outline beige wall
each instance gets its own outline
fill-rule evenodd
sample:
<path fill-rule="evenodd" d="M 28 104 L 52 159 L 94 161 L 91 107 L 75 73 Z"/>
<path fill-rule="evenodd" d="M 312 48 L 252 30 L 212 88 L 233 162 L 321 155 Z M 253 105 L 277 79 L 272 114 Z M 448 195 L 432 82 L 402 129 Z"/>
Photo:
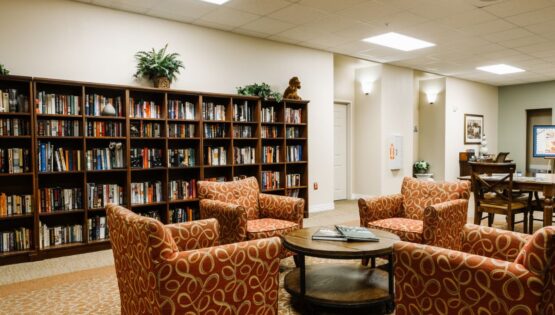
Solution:
<path fill-rule="evenodd" d="M 299 76 L 302 82 L 301 97 L 311 100 L 309 111 L 309 155 L 310 209 L 314 211 L 333 208 L 333 154 L 326 139 L 333 139 L 333 57 L 331 53 L 242 36 L 165 20 L 103 8 L 70 1 L 52 0 L 27 0 L 23 1 L 2 1 L 0 12 L 0 61 L 8 67 L 13 74 L 117 84 L 139 84 L 132 79 L 136 63 L 134 56 L 135 52 L 169 44 L 169 50 L 180 53 L 186 68 L 172 88 L 211 92 L 234 93 L 237 86 L 259 82 L 265 82 L 280 91 L 284 90 L 290 77 Z M 319 182 L 319 191 L 312 190 L 312 182 Z"/>
<path fill-rule="evenodd" d="M 479 145 L 464 145 L 464 114 L 479 114 L 484 116 L 484 133 L 487 139 L 489 152 L 494 154 L 498 152 L 497 144 L 498 134 L 498 88 L 494 86 L 448 77 L 446 81 L 445 131 L 445 180 L 451 181 L 456 179 L 459 174 L 459 170 L 458 153 L 470 148 L 475 149 L 478 153 Z"/>
<path fill-rule="evenodd" d="M 499 150 L 502 151 L 510 152 L 509 158 L 513 160 L 517 165 L 517 170 L 526 171 L 526 109 L 532 109 L 551 108 L 555 114 L 555 81 L 499 87 Z M 552 115 L 552 123 L 555 123 L 555 115 Z"/>

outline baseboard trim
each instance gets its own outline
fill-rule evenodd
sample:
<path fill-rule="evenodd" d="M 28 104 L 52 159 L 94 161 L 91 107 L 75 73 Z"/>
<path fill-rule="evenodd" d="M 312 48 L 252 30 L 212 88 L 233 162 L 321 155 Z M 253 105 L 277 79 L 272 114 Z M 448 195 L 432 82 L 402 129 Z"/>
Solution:
<path fill-rule="evenodd" d="M 309 213 L 313 213 L 331 210 L 334 210 L 335 207 L 333 201 L 332 203 L 328 203 L 313 205 L 309 206 Z"/>
<path fill-rule="evenodd" d="M 351 195 L 351 199 L 354 200 L 356 200 L 360 198 L 369 198 L 374 196 L 370 195 L 360 194 L 352 193 Z"/>

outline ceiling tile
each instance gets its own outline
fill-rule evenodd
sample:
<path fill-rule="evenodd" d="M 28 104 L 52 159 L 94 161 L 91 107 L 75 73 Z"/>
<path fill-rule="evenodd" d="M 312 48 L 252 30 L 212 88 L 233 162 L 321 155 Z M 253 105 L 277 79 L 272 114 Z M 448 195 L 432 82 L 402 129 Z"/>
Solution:
<path fill-rule="evenodd" d="M 492 21 L 489 22 L 476 24 L 472 25 L 468 25 L 460 28 L 460 30 L 467 34 L 475 36 L 481 36 L 494 33 L 505 31 L 514 28 L 514 25 L 500 19 Z"/>
<path fill-rule="evenodd" d="M 514 48 L 532 45 L 546 42 L 546 40 L 545 39 L 538 36 L 527 36 L 529 37 L 525 37 L 511 40 L 502 41 L 498 42 L 498 44 L 508 48 Z"/>
<path fill-rule="evenodd" d="M 547 0 L 510 0 L 497 4 L 492 5 L 483 9 L 497 16 L 501 17 L 505 17 L 512 16 L 535 10 L 545 8 L 555 4 Z"/>
<path fill-rule="evenodd" d="M 514 28 L 512 29 L 500 32 L 488 34 L 483 36 L 483 38 L 489 41 L 494 42 L 499 42 L 527 37 L 534 36 L 534 34 L 522 28 Z"/>
<path fill-rule="evenodd" d="M 233 33 L 235 33 L 249 36 L 253 37 L 264 38 L 271 36 L 271 33 L 259 32 L 253 30 L 249 30 L 241 28 L 235 28 L 234 30 L 233 28 Z"/>
<path fill-rule="evenodd" d="M 286 1 L 280 0 L 234 0 L 225 4 L 226 6 L 246 12 L 259 15 L 266 15 L 291 5 L 291 3 Z"/>
<path fill-rule="evenodd" d="M 217 9 L 218 7 L 207 3 L 195 0 L 161 0 L 156 3 L 146 14 L 155 16 L 160 17 L 164 17 L 164 15 L 179 16 L 186 17 L 192 20 L 197 19 L 204 15 Z"/>
<path fill-rule="evenodd" d="M 280 20 L 285 22 L 294 23 L 299 23 L 300 20 L 304 23 L 308 23 L 328 16 L 328 14 L 320 10 L 318 10 L 308 7 L 295 4 L 279 10 L 269 15 L 269 17 Z"/>
<path fill-rule="evenodd" d="M 368 1 L 369 0 L 340 0 L 342 1 L 334 0 L 300 0 L 298 4 L 309 7 L 314 8 L 325 11 L 330 13 L 334 13 L 341 10 L 351 7 L 360 3 Z"/>
<path fill-rule="evenodd" d="M 400 12 L 404 10 L 394 6 L 374 1 L 367 1 L 362 3 L 345 9 L 337 12 L 339 15 L 360 21 L 374 23 L 375 19 L 384 17 L 392 15 Z"/>
<path fill-rule="evenodd" d="M 296 25 L 289 23 L 269 18 L 265 17 L 256 20 L 248 23 L 241 26 L 240 29 L 245 30 L 259 32 L 267 34 L 275 34 L 280 33 L 288 29 L 295 27 Z"/>
<path fill-rule="evenodd" d="M 257 15 L 225 7 L 222 7 L 206 15 L 202 16 L 200 20 L 205 23 L 208 22 L 215 23 L 219 25 L 229 26 L 236 27 L 240 26 L 255 20 L 260 17 Z"/>
<path fill-rule="evenodd" d="M 525 26 L 535 24 L 552 21 L 555 15 L 555 7 L 549 7 L 543 9 L 519 14 L 506 18 L 506 20 L 514 24 L 521 26 Z"/>
<path fill-rule="evenodd" d="M 438 0 L 423 0 L 420 5 L 409 9 L 408 10 L 413 13 L 430 19 L 440 19 L 460 14 L 467 11 L 474 10 L 475 7 L 462 1 Z"/>
<path fill-rule="evenodd" d="M 454 15 L 439 19 L 438 21 L 447 25 L 451 27 L 458 28 L 470 25 L 478 24 L 487 22 L 495 20 L 497 18 L 491 14 L 480 9 L 473 9 L 471 10 L 465 11 Z"/>

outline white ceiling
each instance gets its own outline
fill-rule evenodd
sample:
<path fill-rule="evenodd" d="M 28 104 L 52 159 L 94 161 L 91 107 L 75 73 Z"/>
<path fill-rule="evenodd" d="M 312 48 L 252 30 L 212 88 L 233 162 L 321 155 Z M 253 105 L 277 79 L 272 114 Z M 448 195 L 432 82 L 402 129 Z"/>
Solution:
<path fill-rule="evenodd" d="M 496 85 L 506 85 L 555 80 L 555 0 L 232 0 L 221 6 L 194 0 L 76 0 L 83 2 L 227 31 L 282 42 L 334 52 L 368 60 L 402 66 L 443 75 L 450 76 Z M 404 52 L 364 42 L 360 39 L 392 31 L 435 43 L 437 46 L 409 52 Z M 526 70 L 526 72 L 506 75 L 489 74 L 474 68 L 498 63 L 509 64 Z"/>

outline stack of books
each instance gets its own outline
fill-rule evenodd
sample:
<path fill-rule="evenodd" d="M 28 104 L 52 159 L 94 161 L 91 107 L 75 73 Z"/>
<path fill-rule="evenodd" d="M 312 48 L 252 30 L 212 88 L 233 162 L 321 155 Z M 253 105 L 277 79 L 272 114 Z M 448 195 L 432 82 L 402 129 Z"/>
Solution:
<path fill-rule="evenodd" d="M 368 228 L 362 227 L 345 226 L 341 225 L 335 225 L 335 227 L 322 227 L 316 232 L 312 235 L 312 240 L 321 240 L 344 241 L 360 241 L 379 242 L 379 238 Z"/>

